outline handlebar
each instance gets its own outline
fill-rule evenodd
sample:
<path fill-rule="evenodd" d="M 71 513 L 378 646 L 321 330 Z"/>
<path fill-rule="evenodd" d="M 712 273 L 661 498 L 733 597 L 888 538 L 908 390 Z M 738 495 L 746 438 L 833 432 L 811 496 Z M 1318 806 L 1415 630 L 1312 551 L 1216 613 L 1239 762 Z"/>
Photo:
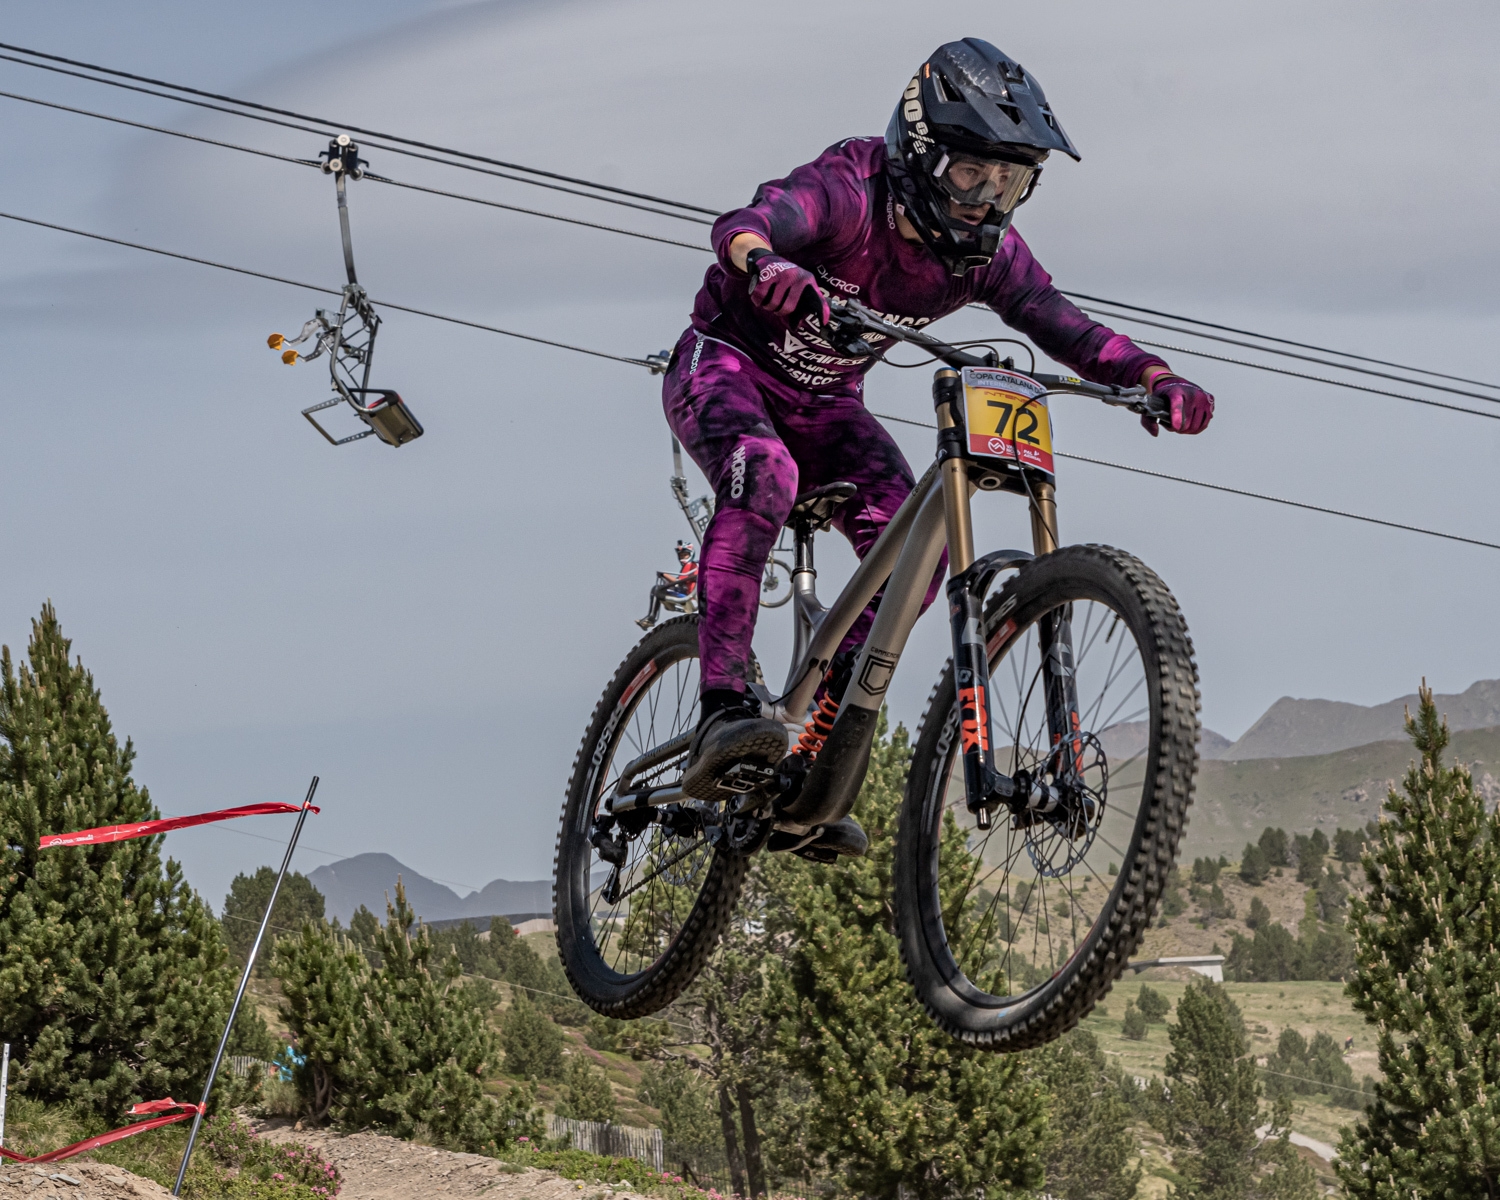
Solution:
<path fill-rule="evenodd" d="M 823 331 L 834 348 L 852 355 L 878 355 L 878 351 L 865 340 L 864 334 L 872 333 L 921 347 L 955 370 L 967 367 L 1000 367 L 999 355 L 991 348 L 978 355 L 954 346 L 917 329 L 889 322 L 857 300 L 839 296 L 828 296 L 831 319 Z M 1113 406 L 1122 407 L 1170 426 L 1169 404 L 1165 399 L 1153 395 L 1144 387 L 1123 388 L 1086 381 L 1075 377 L 1032 372 L 1027 375 L 1051 393 L 1073 394 L 1091 397 Z"/>

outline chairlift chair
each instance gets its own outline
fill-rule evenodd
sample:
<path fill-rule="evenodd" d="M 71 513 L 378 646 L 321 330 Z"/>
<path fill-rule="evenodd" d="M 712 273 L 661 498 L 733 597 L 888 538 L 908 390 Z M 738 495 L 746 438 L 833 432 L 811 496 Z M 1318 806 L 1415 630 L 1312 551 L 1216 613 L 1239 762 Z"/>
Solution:
<path fill-rule="evenodd" d="M 381 320 L 356 276 L 347 203 L 347 180 L 363 178 L 367 164 L 358 155 L 359 146 L 341 133 L 320 156 L 324 173 L 334 176 L 344 258 L 348 282 L 342 290 L 341 306 L 335 316 L 320 308 L 294 339 L 275 332 L 266 341 L 272 350 L 282 350 L 282 361 L 288 365 L 312 360 L 327 352 L 334 396 L 301 411 L 308 421 L 333 445 L 341 445 L 373 435 L 396 448 L 422 435 L 423 427 L 396 391 L 370 387 L 373 350 Z M 367 428 L 345 437 L 335 437 L 312 414 L 346 403 Z M 315 345 L 306 355 L 289 348 L 312 339 Z"/>

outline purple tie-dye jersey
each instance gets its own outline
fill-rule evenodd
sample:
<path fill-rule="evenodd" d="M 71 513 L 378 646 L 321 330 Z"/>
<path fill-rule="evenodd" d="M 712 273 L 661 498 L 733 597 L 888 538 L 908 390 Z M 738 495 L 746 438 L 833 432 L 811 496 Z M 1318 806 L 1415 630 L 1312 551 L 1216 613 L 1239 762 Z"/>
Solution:
<path fill-rule="evenodd" d="M 721 215 L 712 231 L 718 262 L 709 269 L 693 309 L 693 327 L 740 349 L 781 378 L 808 392 L 838 391 L 854 387 L 875 359 L 840 355 L 819 337 L 811 317 L 790 326 L 751 304 L 747 277 L 729 264 L 728 244 L 741 231 L 760 235 L 779 254 L 814 272 L 826 292 L 854 297 L 894 322 L 921 327 L 970 303 L 984 303 L 1048 354 L 1087 380 L 1134 387 L 1148 365 L 1165 363 L 1087 316 L 1061 294 L 1013 227 L 991 263 L 957 278 L 923 245 L 906 241 L 897 229 L 894 202 L 885 178 L 884 139 L 864 138 L 840 142 L 784 179 L 761 185 L 750 206 Z M 883 339 L 869 338 L 878 350 Z"/>

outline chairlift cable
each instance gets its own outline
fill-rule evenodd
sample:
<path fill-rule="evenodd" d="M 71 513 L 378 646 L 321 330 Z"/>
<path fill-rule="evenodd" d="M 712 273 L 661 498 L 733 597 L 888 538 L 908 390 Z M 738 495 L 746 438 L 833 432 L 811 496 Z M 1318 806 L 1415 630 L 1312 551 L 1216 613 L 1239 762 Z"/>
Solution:
<path fill-rule="evenodd" d="M 686 242 L 653 234 L 611 226 L 536 209 L 529 208 L 399 180 L 367 172 L 365 179 L 397 187 L 513 212 L 600 230 L 640 239 L 712 254 L 712 248 L 699 244 Z"/>
<path fill-rule="evenodd" d="M 341 290 L 305 282 L 97 233 L 7 212 L 0 212 L 0 218 L 50 229 L 108 243 L 337 297 L 342 295 Z M 484 323 L 372 298 L 371 302 L 382 307 L 579 353 L 648 368 L 652 365 L 645 359 L 619 355 L 561 342 Z"/>
<path fill-rule="evenodd" d="M 1138 345 L 1211 360 L 1356 391 L 1484 418 L 1500 420 L 1500 414 L 1474 409 L 1451 403 L 1373 387 L 1230 357 L 1199 350 L 1141 339 L 1132 339 Z"/>
<path fill-rule="evenodd" d="M 306 159 L 189 133 L 160 126 L 6 91 L 0 91 L 0 97 L 175 137 L 299 165 L 317 168 L 320 164 L 314 159 Z"/>
<path fill-rule="evenodd" d="M 1074 299 L 1108 304 L 1174 320 L 1179 320 L 1226 332 L 1249 336 L 1299 348 L 1331 354 L 1360 361 L 1492 389 L 1500 390 L 1500 384 L 1491 383 L 1343 351 L 1207 321 L 1197 318 L 1171 313 L 1069 290 L 1062 289 L 1064 294 Z"/>
<path fill-rule="evenodd" d="M 272 124 L 326 136 L 338 123 L 157 79 L 0 42 L 0 48 L 32 57 L 23 59 L 0 53 L 0 60 L 44 70 Z M 684 215 L 689 211 L 713 218 L 719 215 L 714 209 L 525 166 L 393 135 L 366 131 L 355 125 L 342 128 L 398 144 L 386 146 L 368 146 L 537 186 L 547 187 L 596 200 L 620 204 L 628 203 L 614 197 L 629 196 L 685 211 L 668 213 L 657 209 L 642 209 L 657 214 L 711 225 L 713 220 Z M 1064 294 L 1083 301 L 1109 304 L 1122 308 L 1293 347 L 1500 391 L 1500 385 L 1240 328 L 1061 288 Z M 486 163 L 613 194 L 603 195 L 576 191 L 536 179 L 525 179 L 478 167 L 476 163 Z M 408 147 L 417 147 L 469 161 L 457 162 L 416 152 Z M 281 115 L 324 124 L 324 128 L 314 128 L 278 119 Z M 128 79 L 169 89 L 166 93 L 122 82 Z M 51 64 L 62 63 L 99 73 L 92 76 Z M 229 108 L 190 97 L 205 97 L 241 107 Z M 1408 380 L 1416 386 L 1432 386 L 1417 380 Z M 1265 346 L 1266 353 L 1285 353 Z"/>
<path fill-rule="evenodd" d="M 709 247 L 558 214 L 444 190 L 367 172 L 364 178 L 393 186 L 519 213 L 708 253 L 713 253 Z M 299 158 L 240 144 L 193 134 L 160 126 L 0 90 L 2 97 L 196 142 L 298 165 L 320 169 L 320 162 L 316 159 Z"/>
<path fill-rule="evenodd" d="M 1054 456 L 1165 480 L 1319 513 L 1486 548 L 1500 550 L 1500 544 L 1331 508 L 1156 471 L 1081 455 L 1054 450 Z M 938 428 L 935 424 L 878 412 L 870 413 L 879 419 L 931 430 Z"/>
<path fill-rule="evenodd" d="M 1168 331 L 1294 359 L 1336 369 L 1399 382 L 1411 383 L 1421 387 L 1500 405 L 1500 396 L 1493 396 L 1435 383 L 1429 383 L 1368 368 L 1350 365 L 1284 350 L 1276 350 L 1253 343 L 1142 318 L 1128 313 L 1101 311 L 1096 314 L 1114 320 L 1124 320 Z"/>
<path fill-rule="evenodd" d="M 719 215 L 717 210 L 546 170 L 527 166 L 366 128 L 258 103 L 137 74 L 1 42 L 0 49 L 97 73 L 237 106 L 260 113 L 312 123 L 390 142 L 530 174 L 714 217 Z M 43 69 L 52 69 L 43 64 L 12 58 L 8 60 Z M 110 84 L 110 80 L 96 79 L 97 82 Z"/>
<path fill-rule="evenodd" d="M 1055 450 L 1056 456 L 1147 476 L 1395 529 L 1487 548 L 1500 550 L 1500 544 L 1324 507 L 1307 503 Z M 36 226 L 329 295 L 342 295 L 338 290 L 92 232 L 0 211 L 0 218 Z M 390 309 L 539 344 L 658 371 L 663 364 L 646 359 L 614 354 L 387 301 L 372 299 L 372 303 Z M 871 413 L 881 419 L 928 429 L 936 428 L 933 424 L 887 414 Z"/>
<path fill-rule="evenodd" d="M 458 162 L 398 146 L 366 143 L 368 147 L 490 176 L 697 224 L 712 225 L 712 220 L 663 210 L 616 197 L 606 196 L 463 162 Z M 244 112 L 219 105 L 88 75 L 0 54 L 0 60 L 37 68 L 154 97 L 324 137 L 330 136 L 328 129 L 294 123 Z M 160 127 L 147 125 L 142 127 L 171 135 L 193 139 L 191 135 Z M 71 111 L 108 120 L 118 119 L 75 107 Z M 216 143 L 228 146 L 232 143 Z M 41 104 L 46 101 L 32 101 Z"/>

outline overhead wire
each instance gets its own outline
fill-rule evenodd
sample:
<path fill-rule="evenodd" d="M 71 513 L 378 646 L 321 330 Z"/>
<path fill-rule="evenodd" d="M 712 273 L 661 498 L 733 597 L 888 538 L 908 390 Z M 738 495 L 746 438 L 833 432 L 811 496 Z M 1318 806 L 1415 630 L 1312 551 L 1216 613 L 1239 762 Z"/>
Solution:
<path fill-rule="evenodd" d="M 324 127 L 320 132 L 336 131 L 377 138 L 391 144 L 383 148 L 403 154 L 410 148 L 562 182 L 675 209 L 717 218 L 718 210 L 444 146 L 255 102 L 10 44 L 0 42 L 0 50 L 10 50 L 12 55 L 0 55 L 5 61 L 169 99 L 272 124 L 287 125 L 283 117 Z M 93 76 L 51 65 L 56 63 L 97 73 Z M 169 89 L 170 94 L 145 90 L 140 84 Z M 36 62 L 14 57 L 18 53 L 47 61 Z M 680 214 L 660 212 L 666 217 Z M 603 201 L 608 197 L 589 196 Z M 287 126 L 306 130 L 306 126 Z M 462 162 L 447 165 L 464 166 Z M 236 108 L 219 107 L 233 104 Z"/>
<path fill-rule="evenodd" d="M 456 192 L 367 172 L 363 178 L 387 185 L 710 254 L 707 246 Z M 1500 414 L 1487 413 L 1460 405 L 1230 357 L 1189 348 L 1135 338 L 1139 345 L 1264 371 L 1465 414 L 1500 419 Z M 321 162 L 269 151 L 5 91 L 0 91 L 2 97 L 157 133 L 321 170 Z M 1276 350 L 1148 320 L 1125 313 L 1104 312 L 1097 314 L 1112 319 L 1122 319 L 1252 349 L 1258 349 L 1328 366 L 1396 380 L 1401 377 Z M 1415 380 L 1404 380 L 1418 385 L 1499 404 L 1498 398 Z M 890 363 L 894 366 L 921 365 Z"/>
<path fill-rule="evenodd" d="M 16 214 L 0 211 L 0 218 L 41 227 L 103 242 L 333 296 L 341 296 L 340 290 L 187 254 Z M 652 365 L 642 358 L 614 354 L 500 327 L 481 322 L 426 310 L 384 299 L 371 297 L 369 302 L 385 308 L 583 354 L 648 368 Z"/>
<path fill-rule="evenodd" d="M 1335 369 L 1361 373 L 1493 403 L 1500 403 L 1500 397 L 1494 397 L 1356 366 L 1319 359 L 1270 346 L 1263 346 L 1151 321 L 1132 314 L 1146 313 L 1250 337 L 1338 356 L 1471 384 L 1475 386 L 1500 389 L 1498 385 L 1400 364 L 1277 337 L 1140 306 L 1065 289 L 1064 294 L 1086 302 L 1106 304 L 1133 312 L 1105 313 L 1099 314 L 1116 320 L 1123 319 L 1196 337 L 1200 337 L 1331 367 Z M 1347 389 L 1461 413 L 1500 419 L 1494 415 L 1460 405 L 1449 404 L 1431 399 L 1330 378 L 1179 346 L 1138 339 L 1139 344 L 1155 349 L 1198 357 Z M 535 209 L 372 174 L 366 178 L 398 187 L 547 219 L 711 254 L 711 248 L 674 239 Z M 316 161 L 289 156 L 175 130 L 143 122 L 135 121 L 9 92 L 0 92 L 0 96 L 151 131 L 301 165 L 318 166 Z M 334 128 L 336 123 L 294 112 L 222 95 L 78 61 L 0 43 L 0 48 L 7 48 L 94 71 L 149 83 L 179 91 L 256 109 L 262 112 L 322 123 Z M 609 189 L 611 185 L 604 185 L 572 176 L 563 176 L 511 163 L 470 155 L 477 160 L 493 162 L 513 170 L 525 170 L 585 186 Z M 0 59 L 48 70 L 60 70 L 66 74 L 113 86 L 130 86 L 132 90 L 143 90 L 131 85 L 120 84 L 118 80 L 102 79 L 1 54 Z M 343 126 L 354 131 L 456 155 L 467 155 L 467 152 L 455 151 L 352 126 Z M 628 195 L 658 203 L 680 203 L 643 193 L 637 193 L 622 189 L 611 189 Z M 271 119 L 213 105 L 205 105 L 218 111 L 259 119 Z M 202 103 L 187 100 L 184 96 L 153 92 L 147 94 L 185 103 Z M 309 132 L 323 132 L 304 126 L 289 126 L 288 122 L 277 119 L 272 123 Z M 605 199 L 590 193 L 572 192 L 590 199 Z M 377 147 L 401 153 L 407 152 L 397 146 Z M 518 182 L 536 182 L 511 176 L 500 176 Z M 652 209 L 644 209 L 659 215 L 677 216 Z M 686 206 L 707 213 L 713 211 L 696 206 Z M 446 163 L 446 165 L 463 166 L 468 164 Z M 639 210 L 643 206 L 631 205 Z M 429 155 L 417 156 L 431 159 Z"/>
<path fill-rule="evenodd" d="M 1369 394 L 1392 398 L 1416 404 L 1484 418 L 1500 420 L 1500 412 L 1494 413 L 1478 410 L 1465 406 L 1311 374 L 1270 365 L 1230 357 L 1192 348 L 1172 345 L 1139 338 L 1131 338 L 1138 345 L 1225 363 Z"/>
<path fill-rule="evenodd" d="M 381 148 L 464 169 L 476 170 L 535 186 L 555 186 L 542 180 L 561 181 L 594 190 L 580 193 L 567 188 L 557 189 L 596 200 L 622 204 L 625 196 L 678 210 L 645 209 L 659 215 L 711 224 L 718 214 L 715 209 L 431 143 L 314 116 L 7 43 L 0 43 L 10 54 L 0 54 L 0 60 L 209 109 L 280 126 L 323 134 L 335 129 L 394 143 Z M 1063 293 L 1075 299 L 1104 304 L 1287 346 L 1500 391 L 1497 384 L 1218 323 L 1064 288 Z M 521 172 L 538 178 L 525 178 L 484 169 L 479 163 Z M 325 127 L 317 130 L 305 124 L 292 124 L 284 117 Z M 433 151 L 449 158 L 435 158 L 416 150 Z M 1424 387 L 1434 386 L 1418 380 L 1400 380 Z M 169 90 L 164 92 L 142 88 L 140 83 Z M 1285 353 L 1269 347 L 1257 347 L 1269 353 Z"/>
<path fill-rule="evenodd" d="M 1072 460 L 1178 483 L 1399 530 L 1500 551 L 1500 544 L 1308 503 L 1170 474 L 1096 458 L 1054 450 L 1054 457 Z M 871 415 L 880 419 L 931 430 L 938 428 L 935 424 L 872 411 Z"/>
<path fill-rule="evenodd" d="M 1492 549 L 1500 550 L 1499 544 L 1253 492 L 1062 452 L 1055 452 L 1057 457 L 1067 458 L 1171 481 L 1401 530 Z M 32 218 L 0 211 L 0 218 L 19 222 L 299 288 L 339 296 L 338 290 L 250 269 Z M 371 302 L 385 308 L 494 333 L 513 338 L 650 369 L 656 365 L 645 359 L 614 354 L 466 319 L 371 297 Z M 883 414 L 872 414 L 885 419 L 929 429 L 936 427 L 929 423 Z"/>
<path fill-rule="evenodd" d="M 1098 314 L 1117 320 L 1122 319 L 1151 327 L 1267 353 L 1275 353 L 1285 357 L 1342 370 L 1399 382 L 1413 383 L 1434 390 L 1493 403 L 1500 404 L 1500 396 L 1493 396 L 1439 384 L 1411 380 L 1407 377 L 1283 350 L 1275 350 L 1249 342 L 1150 320 L 1123 312 L 1102 312 Z"/>
<path fill-rule="evenodd" d="M 707 253 L 713 253 L 711 248 L 702 244 L 690 243 L 658 235 L 606 225 L 582 219 L 445 190 L 374 174 L 367 171 L 363 179 L 415 191 L 589 228 Z"/>
<path fill-rule="evenodd" d="M 405 156 L 575 196 L 698 224 L 712 225 L 711 220 L 655 208 L 618 197 L 600 195 L 560 184 L 531 179 L 471 163 L 457 162 L 411 149 L 367 143 L 366 148 L 385 150 Z M 253 114 L 215 104 L 88 75 L 0 54 L 0 60 L 37 68 L 170 101 L 327 138 L 333 136 L 331 129 L 337 127 L 320 128 Z M 159 132 L 201 140 L 159 126 L 142 126 Z M 87 110 L 69 109 L 83 115 L 113 119 Z"/>
<path fill-rule="evenodd" d="M 1059 289 L 1070 298 L 1105 304 L 1211 328 L 1319 352 L 1428 375 L 1453 381 L 1499 390 L 1500 384 L 1482 381 L 1320 346 L 1207 321 L 1197 318 L 1167 312 L 1067 289 Z"/>
<path fill-rule="evenodd" d="M 0 97 L 6 98 L 199 143 L 321 170 L 323 165 L 319 159 L 302 158 L 195 134 L 6 91 L 0 91 Z M 367 172 L 362 178 L 388 185 L 613 233 L 709 253 L 709 247 L 647 233 L 454 192 Z"/>
<path fill-rule="evenodd" d="M 278 117 L 336 125 L 323 119 L 2 43 L 0 47 L 71 66 L 258 110 L 253 115 L 173 94 L 151 92 L 137 86 L 120 83 L 118 79 L 105 79 L 1 54 L 0 59 L 309 132 L 325 132 L 292 125 Z M 1499 544 L 1090 458 L 1058 452 L 1059 456 L 1182 483 L 1487 548 L 1500 548 Z M 0 217 L 24 223 L 334 296 L 341 294 L 335 289 L 11 213 L 0 212 Z M 1500 416 L 1453 404 L 1224 356 L 1180 346 L 1179 347 L 1141 340 L 1139 344 L 1170 351 L 1473 415 L 1500 419 Z M 1070 291 L 1063 293 L 1084 300 L 1483 387 L 1497 385 L 1407 366 Z M 367 175 L 375 182 L 710 253 L 707 247 L 376 175 Z M 0 92 L 0 96 L 193 141 L 305 166 L 321 166 L 321 163 L 9 92 Z M 650 368 L 653 365 L 642 358 L 614 354 L 386 300 L 371 300 L 389 309 L 579 353 Z M 645 200 L 710 213 L 713 211 L 643 193 L 638 193 L 584 179 L 557 174 L 345 124 L 345 130 Z M 1309 357 L 1251 343 L 1243 343 L 1190 329 L 1181 329 L 1136 317 L 1129 313 L 1103 313 L 1113 319 L 1122 319 L 1341 369 L 1415 384 L 1415 385 L 1494 402 L 1496 398 Z M 926 424 L 895 417 L 884 418 L 925 427 Z M 573 193 L 593 199 L 608 199 L 590 193 Z M 379 148 L 408 153 L 397 145 Z M 519 182 L 536 182 L 504 175 Z M 445 164 L 469 167 L 464 163 Z"/>

